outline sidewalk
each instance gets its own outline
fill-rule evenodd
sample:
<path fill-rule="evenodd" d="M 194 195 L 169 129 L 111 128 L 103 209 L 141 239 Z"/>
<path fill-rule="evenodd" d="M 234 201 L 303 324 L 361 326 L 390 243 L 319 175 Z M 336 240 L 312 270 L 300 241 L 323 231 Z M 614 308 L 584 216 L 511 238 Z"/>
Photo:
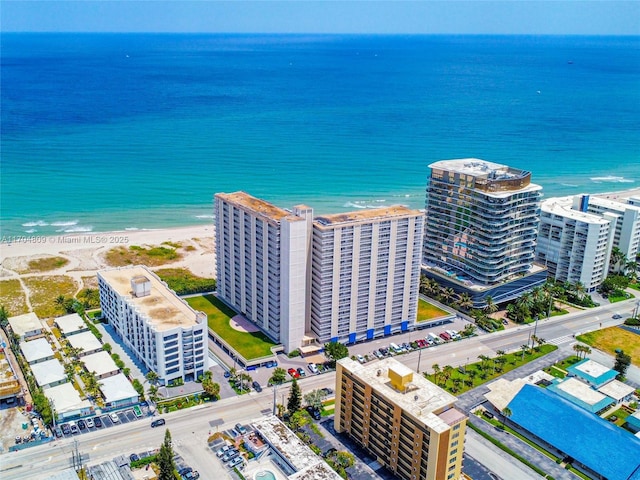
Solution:
<path fill-rule="evenodd" d="M 99 323 L 95 325 L 102 334 L 103 336 L 102 343 L 109 343 L 112 348 L 112 353 L 117 353 L 120 357 L 120 358 L 130 370 L 130 374 L 131 379 L 138 379 L 143 385 L 146 381 L 145 375 L 148 370 L 135 356 L 127 347 L 122 344 L 122 341 L 111 325 Z"/>

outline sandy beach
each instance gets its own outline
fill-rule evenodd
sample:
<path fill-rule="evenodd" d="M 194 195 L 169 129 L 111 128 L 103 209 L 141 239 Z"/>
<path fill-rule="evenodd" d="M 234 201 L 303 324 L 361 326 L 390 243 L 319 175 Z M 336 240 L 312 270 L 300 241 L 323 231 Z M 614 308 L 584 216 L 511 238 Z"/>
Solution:
<path fill-rule="evenodd" d="M 206 225 L 153 230 L 120 231 L 99 233 L 71 234 L 56 236 L 29 236 L 6 239 L 0 244 L 0 280 L 47 275 L 67 275 L 73 277 L 80 289 L 83 278 L 95 275 L 96 271 L 109 267 L 103 256 L 110 249 L 121 246 L 158 246 L 165 242 L 178 242 L 190 248 L 179 250 L 183 258 L 156 268 L 176 267 L 187 268 L 195 275 L 210 278 L 215 278 L 214 225 Z M 69 261 L 64 267 L 46 272 L 28 272 L 29 261 L 49 256 L 63 257 Z M 592 195 L 619 201 L 632 196 L 640 196 L 640 188 Z"/>

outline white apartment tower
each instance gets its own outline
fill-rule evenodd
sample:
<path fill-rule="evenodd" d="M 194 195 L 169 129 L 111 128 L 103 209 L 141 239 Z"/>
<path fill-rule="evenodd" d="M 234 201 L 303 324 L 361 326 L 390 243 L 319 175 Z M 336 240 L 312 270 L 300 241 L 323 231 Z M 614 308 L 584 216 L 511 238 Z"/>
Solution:
<path fill-rule="evenodd" d="M 320 342 L 337 341 L 349 343 L 407 330 L 416 321 L 420 276 L 420 262 L 424 214 L 418 210 L 412 210 L 402 206 L 393 206 L 349 213 L 319 216 L 314 219 L 313 226 L 312 278 L 311 297 L 311 331 Z"/>
<path fill-rule="evenodd" d="M 471 158 L 439 161 L 430 165 L 431 175 L 427 190 L 423 262 L 428 266 L 436 267 L 447 276 L 485 286 L 495 285 L 509 280 L 519 275 L 530 273 L 534 259 L 535 244 L 539 220 L 539 206 L 542 187 L 532 183 L 530 172 L 491 162 Z"/>
<path fill-rule="evenodd" d="M 208 369 L 207 326 L 207 318 L 205 314 L 194 310 L 171 290 L 152 272 L 143 266 L 133 266 L 99 271 L 97 272 L 102 313 L 113 327 L 124 343 L 148 369 L 155 371 L 159 376 L 161 384 L 166 384 L 175 379 L 195 380 Z"/>
<path fill-rule="evenodd" d="M 245 316 L 275 341 L 280 342 L 288 352 L 299 348 L 307 329 L 308 309 L 308 266 L 311 226 L 313 210 L 305 206 L 295 206 L 292 212 L 280 208 L 242 192 L 236 192 L 231 194 L 219 193 L 215 195 L 217 282 L 218 297 Z"/>
<path fill-rule="evenodd" d="M 606 277 L 609 265 L 610 254 L 614 239 L 613 219 L 574 209 L 574 197 L 561 197 L 547 199 L 541 203 L 541 213 L 536 252 L 538 261 L 546 265 L 550 276 L 561 282 L 582 283 L 587 291 L 594 291 Z"/>

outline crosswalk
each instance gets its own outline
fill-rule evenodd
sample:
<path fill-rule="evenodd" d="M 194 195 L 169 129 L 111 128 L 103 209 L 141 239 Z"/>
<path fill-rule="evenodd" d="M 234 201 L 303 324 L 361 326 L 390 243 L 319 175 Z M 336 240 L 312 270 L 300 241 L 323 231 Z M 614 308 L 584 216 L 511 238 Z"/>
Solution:
<path fill-rule="evenodd" d="M 558 337 L 554 339 L 546 341 L 547 344 L 552 344 L 557 346 L 566 343 L 570 342 L 575 341 L 575 339 L 573 335 L 567 335 L 559 337 Z"/>

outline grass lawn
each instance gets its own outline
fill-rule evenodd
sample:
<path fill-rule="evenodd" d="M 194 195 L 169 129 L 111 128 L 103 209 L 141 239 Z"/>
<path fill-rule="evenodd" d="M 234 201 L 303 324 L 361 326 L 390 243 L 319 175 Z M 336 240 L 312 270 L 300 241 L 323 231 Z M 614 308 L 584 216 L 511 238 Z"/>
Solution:
<path fill-rule="evenodd" d="M 632 298 L 636 298 L 631 294 L 625 291 L 623 295 L 616 296 L 610 295 L 607 299 L 611 302 L 609 303 L 614 303 L 626 300 Z"/>
<path fill-rule="evenodd" d="M 545 372 L 557 378 L 562 379 L 566 377 L 567 373 L 564 371 L 554 366 L 551 366 L 544 369 Z"/>
<path fill-rule="evenodd" d="M 236 330 L 230 326 L 230 318 L 236 315 L 236 313 L 213 295 L 207 295 L 184 299 L 196 310 L 204 312 L 208 317 L 208 326 L 221 337 L 233 348 L 237 351 L 246 359 L 252 359 L 267 356 L 272 354 L 271 347 L 278 345 L 261 332 L 241 332 Z"/>
<path fill-rule="evenodd" d="M 33 273 L 44 272 L 57 269 L 62 267 L 68 264 L 70 262 L 68 260 L 62 257 L 56 256 L 45 256 L 47 257 L 39 258 L 35 259 L 28 262 L 28 266 L 26 269 L 20 270 L 19 269 L 19 273 Z"/>
<path fill-rule="evenodd" d="M 122 246 L 111 249 L 106 253 L 105 258 L 106 263 L 111 266 L 116 266 L 137 265 L 142 264 L 151 267 L 167 264 L 181 259 L 182 256 L 173 245 L 165 246 L 166 245 L 149 247 L 134 246 L 126 247 Z"/>
<path fill-rule="evenodd" d="M 481 369 L 481 362 L 472 363 L 466 366 L 466 374 L 464 366 L 452 369 L 450 377 L 443 382 L 444 378 L 442 374 L 438 375 L 437 382 L 434 374 L 425 374 L 426 378 L 435 383 L 449 392 L 457 395 L 497 378 L 505 373 L 558 349 L 558 346 L 546 344 L 540 347 L 538 351 L 530 351 L 523 356 L 521 352 L 509 353 L 504 356 L 505 362 L 500 366 L 496 363 L 495 368 L 491 360 L 485 362 L 485 368 Z M 441 369 L 444 369 L 444 365 L 440 365 Z"/>
<path fill-rule="evenodd" d="M 432 304 L 431 304 L 420 298 L 419 297 L 418 303 L 417 322 L 420 322 L 444 316 L 450 314 L 448 312 Z"/>
<path fill-rule="evenodd" d="M 580 341 L 615 356 L 615 349 L 621 349 L 631 356 L 632 363 L 637 366 L 640 366 L 640 336 L 618 327 L 610 327 L 604 329 L 576 336 L 576 338 Z"/>
<path fill-rule="evenodd" d="M 215 278 L 205 278 L 194 275 L 188 268 L 166 268 L 160 269 L 155 272 L 167 285 L 179 295 L 199 293 L 214 291 L 216 286 Z"/>
<path fill-rule="evenodd" d="M 28 312 L 28 308 L 26 302 L 26 296 L 18 279 L 12 279 L 10 280 L 4 280 L 0 281 L 0 304 L 4 305 L 8 312 L 9 316 L 14 316 L 23 314 Z"/>
<path fill-rule="evenodd" d="M 618 419 L 614 422 L 617 426 L 621 426 L 626 422 L 626 418 L 631 415 L 630 414 L 630 413 L 624 409 L 620 408 L 612 413 L 612 414 L 606 417 L 607 421 L 611 416 L 615 415 Z"/>
<path fill-rule="evenodd" d="M 630 283 L 628 286 L 628 287 L 633 289 L 636 290 L 640 291 L 640 284 L 638 283 Z"/>
<path fill-rule="evenodd" d="M 60 295 L 67 297 L 73 297 L 77 289 L 77 285 L 73 278 L 65 275 L 56 275 L 58 276 L 25 277 L 23 280 L 30 292 L 30 301 L 34 311 L 38 317 L 42 319 L 64 313 L 64 309 L 60 306 L 55 304 L 56 298 Z"/>

